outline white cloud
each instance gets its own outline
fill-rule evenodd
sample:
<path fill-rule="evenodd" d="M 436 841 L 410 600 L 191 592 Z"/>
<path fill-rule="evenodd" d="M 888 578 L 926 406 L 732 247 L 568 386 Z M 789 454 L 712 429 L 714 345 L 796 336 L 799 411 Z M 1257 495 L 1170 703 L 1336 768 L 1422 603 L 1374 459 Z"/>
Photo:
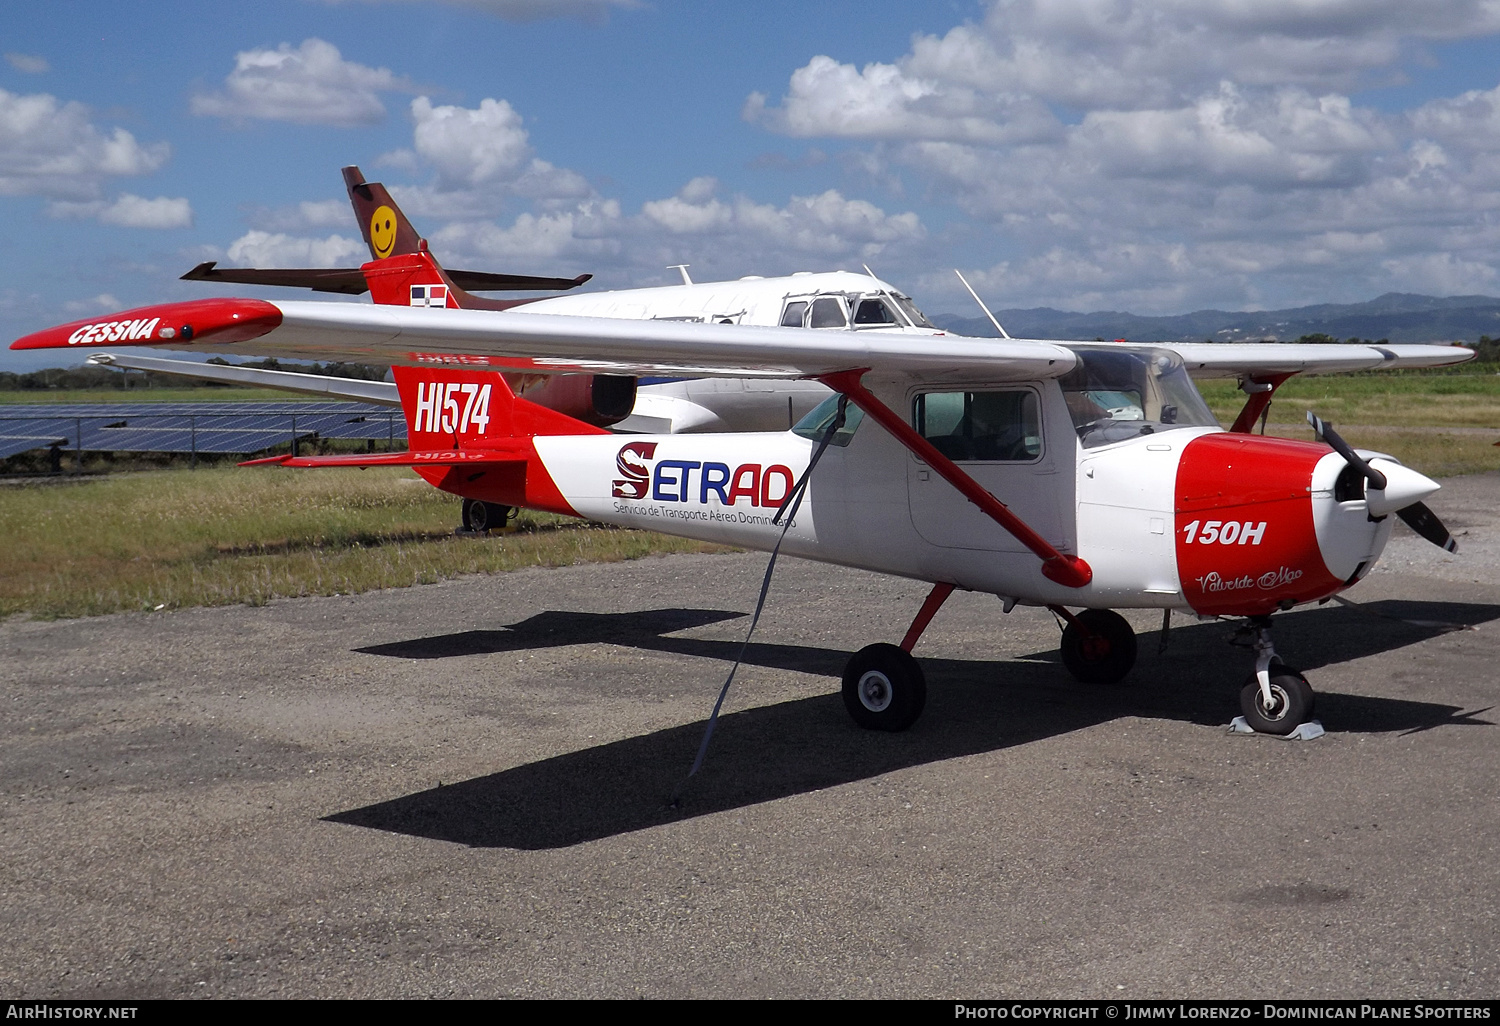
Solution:
<path fill-rule="evenodd" d="M 779 102 L 752 93 L 743 108 L 746 119 L 786 136 L 843 138 L 863 143 L 839 158 L 874 182 L 897 176 L 934 203 L 949 203 L 963 214 L 941 237 L 977 256 L 991 301 L 1008 305 L 1098 306 L 1164 312 L 1195 306 L 1238 306 L 1367 297 L 1372 290 L 1478 289 L 1500 262 L 1500 87 L 1471 91 L 1402 113 L 1361 106 L 1352 96 L 1364 86 L 1398 83 L 1433 41 L 1500 34 L 1500 5 L 1489 0 L 1448 0 L 1418 6 L 1393 0 L 989 0 L 981 18 L 937 35 L 917 35 L 907 54 L 857 67 L 820 55 L 792 73 Z M 930 275 L 923 282 L 958 304 L 963 293 L 950 275 Z M 683 218 L 679 203 L 655 211 Z"/>
<path fill-rule="evenodd" d="M 166 142 L 141 146 L 127 130 L 102 131 L 89 121 L 89 109 L 78 102 L 61 102 L 49 94 L 18 95 L 0 89 L 0 195 L 36 195 L 61 200 L 84 201 L 96 198 L 106 177 L 147 174 L 163 165 L 171 153 Z"/>
<path fill-rule="evenodd" d="M 295 49 L 285 42 L 274 50 L 262 49 L 239 52 L 222 92 L 196 94 L 190 102 L 192 113 L 231 119 L 262 119 L 348 127 L 381 122 L 387 114 L 378 94 L 387 91 L 412 92 L 410 81 L 384 68 L 372 68 L 344 59 L 337 47 L 321 39 L 309 38 Z"/>
<path fill-rule="evenodd" d="M 190 227 L 194 221 L 190 203 L 186 198 L 159 197 L 150 200 L 126 192 L 112 202 L 101 200 L 82 202 L 55 201 L 47 205 L 50 216 L 61 218 L 96 218 L 102 223 L 121 227 L 159 229 L 168 229 Z"/>
<path fill-rule="evenodd" d="M 98 214 L 100 222 L 123 227 L 163 229 L 190 227 L 194 221 L 189 201 L 185 198 L 160 197 L 149 199 L 125 193 Z"/>
<path fill-rule="evenodd" d="M 592 193 L 586 181 L 578 174 L 536 158 L 520 116 L 507 101 L 485 98 L 476 109 L 448 105 L 436 107 L 424 95 L 411 102 L 415 158 L 433 167 L 437 173 L 435 192 L 460 194 L 463 202 L 475 202 L 482 209 L 486 204 L 483 196 L 517 195 L 535 199 L 580 199 Z M 493 210 L 494 199 L 487 204 Z"/>
<path fill-rule="evenodd" d="M 29 74 L 41 74 L 50 71 L 50 64 L 44 57 L 13 52 L 9 52 L 4 55 L 7 62 L 18 71 Z"/>
<path fill-rule="evenodd" d="M 300 237 L 252 229 L 228 246 L 227 255 L 233 265 L 266 268 L 333 267 L 363 263 L 369 252 L 361 239 L 351 239 L 335 234 L 323 239 Z"/>

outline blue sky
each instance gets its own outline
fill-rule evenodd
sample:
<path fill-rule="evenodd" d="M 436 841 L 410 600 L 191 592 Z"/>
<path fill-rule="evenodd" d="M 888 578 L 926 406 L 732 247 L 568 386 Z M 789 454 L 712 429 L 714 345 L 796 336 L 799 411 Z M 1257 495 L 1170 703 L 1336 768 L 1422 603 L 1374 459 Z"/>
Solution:
<path fill-rule="evenodd" d="M 1207 307 L 1247 309 L 1370 298 L 1385 291 L 1500 294 L 1500 5 L 1490 0 L 1413 4 L 1389 0 L 1015 0 L 930 3 L 716 4 L 606 0 L 274 0 L 253 5 L 53 3 L 10 11 L 0 45 L 0 209 L 11 228 L 0 289 L 0 335 L 10 338 L 50 324 L 207 290 L 176 277 L 203 258 L 250 266 L 352 265 L 363 259 L 337 170 L 350 162 L 388 184 L 446 264 L 470 269 L 595 276 L 602 288 L 675 281 L 665 265 L 688 261 L 698 279 L 870 265 L 933 312 L 971 310 L 950 269 L 961 266 L 992 305 L 1169 313 Z M 5 354 L 0 370 L 37 365 Z"/>

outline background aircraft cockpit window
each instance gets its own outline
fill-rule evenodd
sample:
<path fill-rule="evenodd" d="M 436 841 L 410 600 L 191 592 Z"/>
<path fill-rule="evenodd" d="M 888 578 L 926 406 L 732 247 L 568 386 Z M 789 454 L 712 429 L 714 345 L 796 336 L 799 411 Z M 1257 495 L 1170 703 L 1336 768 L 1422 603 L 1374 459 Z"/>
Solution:
<path fill-rule="evenodd" d="M 1079 358 L 1078 366 L 1059 379 L 1072 421 L 1085 449 L 1176 428 L 1218 426 L 1176 354 L 1163 350 L 1141 350 L 1101 347 L 1072 347 Z"/>
<path fill-rule="evenodd" d="M 815 299 L 812 305 L 809 321 L 809 328 L 843 328 L 847 326 L 847 319 L 841 302 L 837 297 L 826 296 Z"/>
<path fill-rule="evenodd" d="M 820 443 L 829 425 L 837 414 L 839 395 L 834 393 L 807 414 L 793 427 L 793 433 Z M 844 425 L 834 433 L 829 444 L 843 447 L 848 445 L 862 421 L 864 413 L 851 402 L 846 404 Z"/>
<path fill-rule="evenodd" d="M 804 315 L 809 304 L 803 300 L 787 304 L 780 321 L 780 326 L 795 327 L 802 327 Z"/>
<path fill-rule="evenodd" d="M 914 326 L 922 328 L 936 329 L 936 325 L 932 324 L 915 305 L 909 297 L 896 292 L 892 297 Z"/>
<path fill-rule="evenodd" d="M 900 322 L 896 314 L 885 302 L 878 298 L 861 298 L 856 305 L 853 322 L 857 326 L 898 326 Z"/>
<path fill-rule="evenodd" d="M 1030 461 L 1041 457 L 1042 443 L 1038 396 L 1031 390 L 972 392 L 933 392 L 917 396 L 914 407 L 916 430 L 942 454 L 955 461 Z"/>

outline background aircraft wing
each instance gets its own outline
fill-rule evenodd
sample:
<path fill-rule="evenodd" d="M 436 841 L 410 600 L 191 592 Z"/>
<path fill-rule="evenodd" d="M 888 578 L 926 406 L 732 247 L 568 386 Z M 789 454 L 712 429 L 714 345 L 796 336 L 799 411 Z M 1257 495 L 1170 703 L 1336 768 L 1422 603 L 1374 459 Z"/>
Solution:
<path fill-rule="evenodd" d="M 929 380 L 986 377 L 997 382 L 1057 377 L 1076 365 L 1074 352 L 1056 343 L 924 335 L 581 317 L 514 312 L 243 299 L 207 299 L 139 308 L 102 319 L 62 325 L 16 340 L 13 350 L 146 346 L 194 351 L 310 360 L 525 370 L 546 373 L 589 372 L 642 375 L 800 378 L 865 367 L 881 374 L 920 376 Z"/>
<path fill-rule="evenodd" d="M 1382 345 L 1259 343 L 1218 344 L 1212 343 L 1163 343 L 1154 347 L 1172 350 L 1181 356 L 1188 371 L 1194 377 L 1232 377 L 1286 373 L 1315 374 L 1342 373 L 1391 367 L 1421 368 L 1446 366 L 1462 363 L 1475 357 L 1473 351 L 1462 347 L 1445 345 Z"/>

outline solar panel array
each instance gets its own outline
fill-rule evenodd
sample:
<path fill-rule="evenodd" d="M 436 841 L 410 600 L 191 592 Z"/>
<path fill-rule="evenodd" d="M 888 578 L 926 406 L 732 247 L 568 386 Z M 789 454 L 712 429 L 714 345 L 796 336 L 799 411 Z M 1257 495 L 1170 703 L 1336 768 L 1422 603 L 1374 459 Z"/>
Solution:
<path fill-rule="evenodd" d="M 55 445 L 68 450 L 119 452 L 214 453 L 252 454 L 285 443 L 313 438 L 386 441 L 393 449 L 406 446 L 406 424 L 401 411 L 392 407 L 339 401 L 311 402 L 104 403 L 65 405 L 0 405 L 0 458 Z"/>

